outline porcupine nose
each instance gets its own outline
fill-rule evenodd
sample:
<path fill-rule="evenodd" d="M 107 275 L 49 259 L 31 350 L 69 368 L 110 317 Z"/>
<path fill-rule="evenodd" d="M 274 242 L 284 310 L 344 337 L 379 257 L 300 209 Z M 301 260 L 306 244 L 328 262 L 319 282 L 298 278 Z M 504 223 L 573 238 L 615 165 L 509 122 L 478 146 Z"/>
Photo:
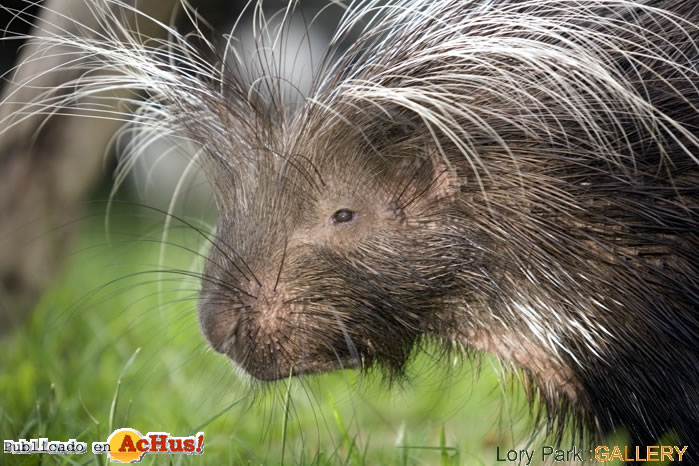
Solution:
<path fill-rule="evenodd" d="M 221 279 L 204 282 L 199 305 L 199 320 L 202 331 L 214 350 L 227 355 L 236 361 L 249 350 L 249 346 L 255 338 L 278 333 L 279 327 L 285 319 L 283 298 L 278 287 L 279 274 L 278 269 L 273 272 L 263 267 L 255 267 L 255 275 L 246 269 L 247 275 L 239 278 L 233 283 L 229 283 L 230 277 L 226 280 Z M 252 260 L 246 264 L 253 266 Z"/>
<path fill-rule="evenodd" d="M 209 292 L 205 291 L 201 294 L 198 311 L 200 327 L 204 336 L 214 350 L 221 353 L 225 353 L 230 341 L 234 336 L 237 330 L 239 319 L 225 306 L 217 300 L 215 292 Z"/>
<path fill-rule="evenodd" d="M 228 279 L 214 279 L 204 280 L 198 306 L 199 323 L 203 334 L 213 349 L 218 352 L 228 354 L 234 346 L 244 314 L 252 309 L 257 300 L 258 284 L 253 280 L 242 279 L 231 282 L 230 276 Z"/>

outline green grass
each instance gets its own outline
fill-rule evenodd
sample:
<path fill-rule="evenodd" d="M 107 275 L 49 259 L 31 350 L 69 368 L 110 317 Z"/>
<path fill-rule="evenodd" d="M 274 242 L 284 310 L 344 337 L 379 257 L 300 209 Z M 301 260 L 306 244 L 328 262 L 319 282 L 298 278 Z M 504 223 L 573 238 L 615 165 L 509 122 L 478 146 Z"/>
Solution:
<path fill-rule="evenodd" d="M 26 324 L 0 343 L 0 438 L 10 439 L 47 437 L 51 440 L 77 439 L 85 442 L 104 441 L 115 428 L 131 427 L 143 433 L 165 431 L 179 437 L 205 431 L 204 454 L 196 457 L 145 455 L 144 464 L 281 464 L 496 465 L 496 448 L 530 448 L 531 427 L 522 390 L 510 380 L 504 389 L 497 362 L 490 358 L 483 359 L 478 377 L 468 362 L 434 361 L 427 354 L 415 359 L 410 368 L 411 377 L 403 386 L 384 387 L 377 377 L 365 377 L 353 371 L 283 381 L 269 386 L 251 385 L 235 373 L 228 359 L 209 350 L 199 332 L 196 313 L 197 279 L 147 272 L 159 269 L 160 231 L 150 222 L 129 221 L 114 227 L 109 245 L 101 228 L 101 216 L 82 222 L 83 232 L 56 286 L 46 294 Z M 81 456 L 0 455 L 0 464 L 106 464 L 106 458 L 88 453 Z M 165 250 L 166 268 L 192 270 L 201 264 L 193 253 L 172 245 Z M 169 241 L 193 250 L 201 249 L 200 239 L 190 231 L 173 228 Z M 453 362 L 452 371 L 443 370 Z"/>

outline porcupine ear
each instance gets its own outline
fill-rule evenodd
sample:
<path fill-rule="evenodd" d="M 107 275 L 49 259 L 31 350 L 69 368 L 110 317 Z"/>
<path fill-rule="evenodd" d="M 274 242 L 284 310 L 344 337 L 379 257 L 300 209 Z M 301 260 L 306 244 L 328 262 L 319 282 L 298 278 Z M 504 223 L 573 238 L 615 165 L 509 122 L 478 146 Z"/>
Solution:
<path fill-rule="evenodd" d="M 392 166 L 401 166 L 411 173 L 407 176 L 412 176 L 415 170 L 419 169 L 421 178 L 426 180 L 430 187 L 421 194 L 422 199 L 443 200 L 454 199 L 464 181 L 463 175 L 458 173 L 455 166 L 449 161 L 440 145 L 431 135 L 425 138 L 425 134 L 431 134 L 419 126 L 425 124 L 410 113 L 396 109 L 393 111 L 385 111 L 366 119 L 361 126 L 361 132 L 366 143 L 366 150 L 373 152 L 375 157 L 384 157 L 388 159 L 388 164 Z M 418 154 L 418 159 L 413 158 L 414 154 Z M 413 154 L 408 159 L 405 154 Z"/>
<path fill-rule="evenodd" d="M 462 177 L 457 171 L 455 166 L 449 162 L 447 158 L 440 152 L 433 141 L 427 143 L 426 151 L 429 158 L 432 171 L 433 181 L 428 194 L 434 199 L 447 200 L 454 200 L 459 191 L 464 181 Z"/>

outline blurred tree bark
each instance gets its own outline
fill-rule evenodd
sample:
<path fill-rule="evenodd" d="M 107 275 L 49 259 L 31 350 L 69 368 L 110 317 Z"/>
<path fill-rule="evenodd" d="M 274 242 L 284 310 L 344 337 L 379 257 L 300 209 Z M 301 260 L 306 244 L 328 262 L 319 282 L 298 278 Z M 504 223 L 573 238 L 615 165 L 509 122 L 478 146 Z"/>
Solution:
<path fill-rule="evenodd" d="M 36 38 L 23 47 L 18 66 L 0 96 L 0 122 L 10 116 L 19 117 L 21 121 L 10 128 L 0 128 L 0 335 L 9 331 L 27 316 L 57 272 L 73 230 L 70 225 L 82 209 L 80 202 L 99 178 L 104 154 L 111 138 L 121 125 L 119 121 L 96 118 L 78 118 L 64 114 L 48 117 L 41 112 L 21 120 L 24 111 L 38 109 L 25 106 L 48 89 L 55 89 L 57 94 L 75 91 L 60 86 L 78 78 L 86 71 L 78 66 L 65 66 L 65 61 L 76 59 L 74 49 L 47 48 L 40 38 L 60 34 L 95 35 L 101 30 L 85 0 L 45 0 L 32 34 Z M 177 0 L 137 1 L 126 0 L 154 18 L 168 24 Z M 124 12 L 124 18 L 132 29 L 138 27 L 143 37 L 163 37 L 165 32 L 153 22 L 140 18 L 133 12 Z M 91 99 L 82 99 L 81 103 L 89 104 Z"/>

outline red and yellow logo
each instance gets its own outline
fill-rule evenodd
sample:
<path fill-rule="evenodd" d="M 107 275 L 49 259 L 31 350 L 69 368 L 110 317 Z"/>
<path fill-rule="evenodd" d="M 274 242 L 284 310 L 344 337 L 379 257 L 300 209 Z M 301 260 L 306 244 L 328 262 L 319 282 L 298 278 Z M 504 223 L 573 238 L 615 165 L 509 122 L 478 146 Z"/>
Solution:
<path fill-rule="evenodd" d="M 128 463 L 136 463 L 141 461 L 145 454 L 180 454 L 199 455 L 203 453 L 204 443 L 204 432 L 199 432 L 195 436 L 175 437 L 166 432 L 148 432 L 145 436 L 133 428 L 122 428 L 114 431 L 108 438 L 107 442 L 93 442 L 93 453 L 108 453 L 111 462 Z"/>

